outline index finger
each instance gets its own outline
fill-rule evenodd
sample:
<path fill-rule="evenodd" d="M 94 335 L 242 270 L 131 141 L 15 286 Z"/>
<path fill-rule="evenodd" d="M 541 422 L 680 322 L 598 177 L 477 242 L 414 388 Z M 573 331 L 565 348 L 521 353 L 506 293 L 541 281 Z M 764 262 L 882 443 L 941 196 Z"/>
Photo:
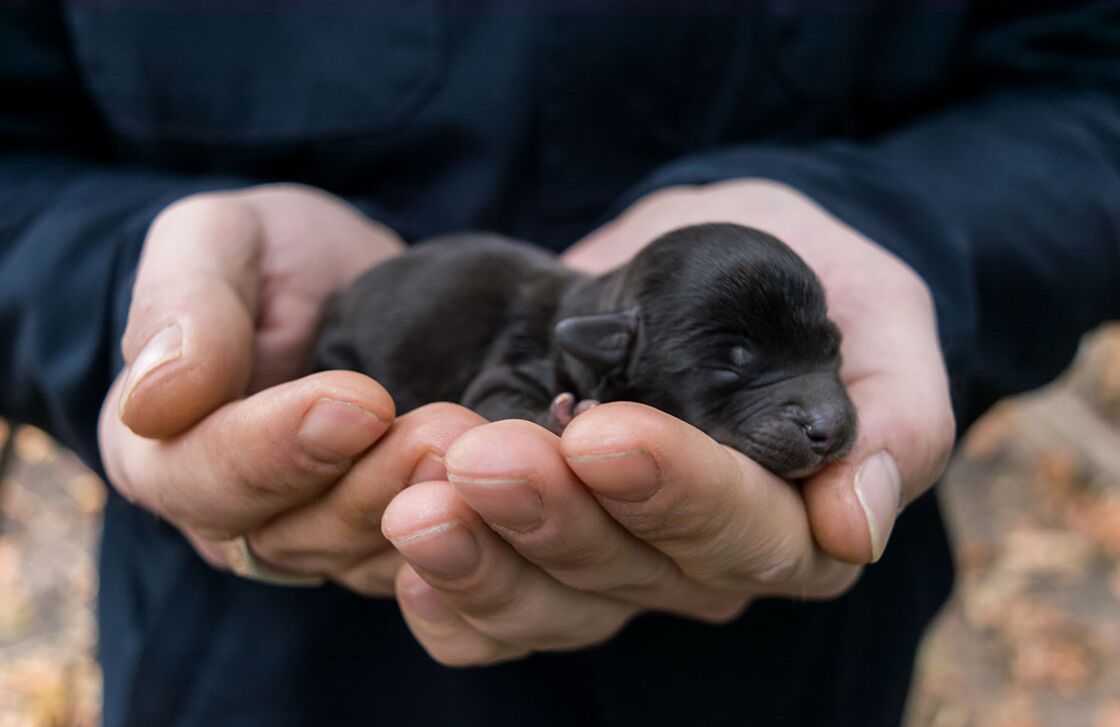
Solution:
<path fill-rule="evenodd" d="M 101 416 L 101 449 L 109 478 L 126 497 L 172 521 L 213 539 L 226 539 L 252 530 L 284 511 L 314 499 L 347 472 L 356 458 L 378 440 L 390 426 L 394 413 L 392 400 L 380 384 L 358 373 L 335 371 L 311 375 L 223 406 L 184 434 L 169 440 L 145 439 L 128 430 L 114 413 L 111 394 Z"/>
<path fill-rule="evenodd" d="M 763 590 L 782 586 L 809 595 L 831 595 L 851 584 L 857 571 L 825 557 L 815 545 L 803 501 L 794 488 L 739 453 L 718 443 L 693 426 L 650 407 L 631 403 L 615 403 L 598 406 L 576 418 L 565 430 L 560 447 L 571 469 L 591 489 L 605 509 L 629 531 L 673 559 L 688 576 L 707 585 L 738 590 Z"/>

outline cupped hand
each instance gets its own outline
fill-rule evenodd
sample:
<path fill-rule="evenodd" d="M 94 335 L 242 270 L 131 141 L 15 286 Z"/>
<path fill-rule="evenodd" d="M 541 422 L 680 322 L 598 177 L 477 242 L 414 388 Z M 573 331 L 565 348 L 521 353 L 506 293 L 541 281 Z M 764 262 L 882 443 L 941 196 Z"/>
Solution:
<path fill-rule="evenodd" d="M 622 263 L 659 234 L 689 223 L 728 221 L 758 227 L 783 239 L 815 269 L 825 289 L 831 315 L 843 332 L 841 376 L 858 411 L 860 431 L 851 453 L 798 485 L 785 482 L 683 422 L 648 407 L 627 403 L 605 404 L 578 416 L 560 438 L 526 422 L 499 422 L 474 428 L 455 441 L 445 456 L 449 481 L 425 483 L 402 491 L 385 511 L 382 530 L 408 562 L 397 575 L 397 595 L 412 631 L 436 659 L 459 666 L 517 658 L 532 651 L 578 648 L 607 639 L 637 613 L 654 609 L 714 622 L 733 618 L 756 597 L 770 595 L 815 598 L 835 596 L 854 584 L 862 565 L 880 558 L 900 508 L 929 488 L 943 470 L 953 443 L 954 425 L 931 299 L 925 285 L 905 264 L 792 189 L 767 181 L 741 181 L 696 188 L 671 189 L 652 195 L 569 251 L 568 263 L 596 273 Z"/>
<path fill-rule="evenodd" d="M 294 185 L 269 185 L 240 191 L 197 195 L 178 202 L 161 213 L 149 230 L 137 274 L 122 348 L 126 365 L 104 401 L 99 430 L 101 453 L 108 477 L 121 494 L 178 526 L 204 558 L 217 567 L 229 566 L 223 540 L 245 535 L 257 559 L 273 570 L 291 576 L 327 576 L 366 594 L 390 594 L 399 559 L 380 534 L 380 510 L 412 477 L 442 477 L 441 453 L 455 436 L 482 421 L 470 412 L 451 406 L 417 410 L 394 422 L 394 402 L 377 382 L 353 372 L 325 372 L 299 378 L 305 372 L 323 301 L 370 266 L 402 250 L 396 235 L 325 192 Z"/>

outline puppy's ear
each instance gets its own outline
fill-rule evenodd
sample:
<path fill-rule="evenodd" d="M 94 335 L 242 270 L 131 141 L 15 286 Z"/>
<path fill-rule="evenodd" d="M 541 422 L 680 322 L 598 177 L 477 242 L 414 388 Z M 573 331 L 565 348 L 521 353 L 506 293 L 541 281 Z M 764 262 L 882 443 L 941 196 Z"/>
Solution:
<path fill-rule="evenodd" d="M 598 373 L 604 373 L 625 366 L 638 331 L 639 308 L 621 312 L 567 317 L 559 321 L 555 328 L 556 341 L 562 351 L 588 366 Z"/>

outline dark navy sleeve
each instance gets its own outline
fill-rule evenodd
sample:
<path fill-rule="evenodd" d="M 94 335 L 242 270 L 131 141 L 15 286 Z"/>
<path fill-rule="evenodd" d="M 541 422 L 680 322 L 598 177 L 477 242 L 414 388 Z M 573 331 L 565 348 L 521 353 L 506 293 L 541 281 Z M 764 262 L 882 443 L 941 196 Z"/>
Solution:
<path fill-rule="evenodd" d="M 101 401 L 121 364 L 118 344 L 126 321 L 132 276 L 148 225 L 159 211 L 178 198 L 200 191 L 228 187 L 235 183 L 225 179 L 181 178 L 136 170 L 103 168 L 91 163 L 49 156 L 4 154 L 0 150 L 0 415 L 47 429 L 95 468 L 100 468 L 94 434 Z"/>
<path fill-rule="evenodd" d="M 941 338 L 958 402 L 967 418 L 1002 395 L 1034 387 L 1053 377 L 1068 363 L 1081 334 L 1103 320 L 1120 316 L 1120 11 L 1112 6 L 1094 6 L 1050 14 L 1028 15 L 976 31 L 963 70 L 969 91 L 964 97 L 882 136 L 864 140 L 826 140 L 807 145 L 740 145 L 691 156 L 659 169 L 626 196 L 623 205 L 659 188 L 752 177 L 774 179 L 800 190 L 850 225 L 901 257 L 927 281 L 937 304 Z"/>
<path fill-rule="evenodd" d="M 96 423 L 101 401 L 120 363 L 118 341 L 125 325 L 133 272 L 148 225 L 163 207 L 188 194 L 236 185 L 236 180 L 182 176 L 102 162 L 111 146 L 72 62 L 69 38 L 58 3 L 13 3 L 0 9 L 0 415 L 47 429 L 97 470 Z"/>

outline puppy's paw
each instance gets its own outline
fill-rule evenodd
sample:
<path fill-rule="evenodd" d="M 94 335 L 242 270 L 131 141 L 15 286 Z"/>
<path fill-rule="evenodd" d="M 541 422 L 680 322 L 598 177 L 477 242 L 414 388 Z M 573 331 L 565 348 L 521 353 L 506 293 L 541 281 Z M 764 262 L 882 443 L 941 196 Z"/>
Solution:
<path fill-rule="evenodd" d="M 575 417 L 600 403 L 596 400 L 586 399 L 577 402 L 574 394 L 570 392 L 563 392 L 555 397 L 551 403 L 544 426 L 558 435 L 562 433 L 566 427 Z"/>

